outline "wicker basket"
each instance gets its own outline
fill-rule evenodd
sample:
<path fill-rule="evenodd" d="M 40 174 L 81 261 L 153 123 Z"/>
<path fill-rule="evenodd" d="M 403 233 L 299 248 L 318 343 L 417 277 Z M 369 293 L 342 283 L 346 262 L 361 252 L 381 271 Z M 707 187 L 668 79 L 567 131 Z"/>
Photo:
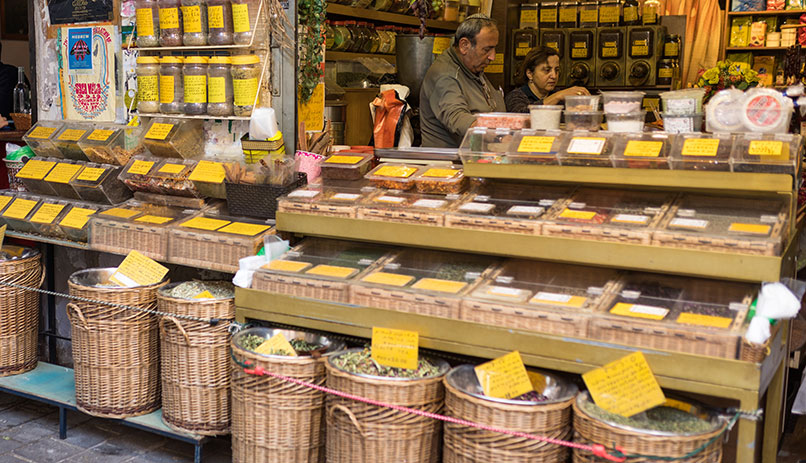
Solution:
<path fill-rule="evenodd" d="M 72 348 L 75 370 L 77 408 L 91 415 L 113 418 L 123 418 L 150 413 L 160 407 L 160 398 L 158 320 L 156 315 L 102 304 L 80 302 L 68 304 L 67 309 L 72 328 L 73 338 Z M 69 279 L 70 295 L 146 309 L 155 309 L 157 292 L 167 281 L 148 286 L 129 288 L 94 286 L 105 282 L 116 269 L 111 268 L 85 270 L 74 273 Z"/>
<path fill-rule="evenodd" d="M 305 185 L 308 181 L 305 173 L 298 172 L 296 178 L 288 184 L 280 186 L 272 185 L 262 185 L 225 183 L 227 200 L 227 204 L 230 214 L 237 216 L 246 216 L 267 219 L 274 219 L 277 211 L 277 200 L 282 196 Z"/>
<path fill-rule="evenodd" d="M 32 119 L 31 114 L 25 113 L 10 113 L 11 118 L 14 122 L 15 130 L 20 131 L 28 131 L 31 127 Z"/>
<path fill-rule="evenodd" d="M 449 228 L 455 228 L 475 230 L 484 230 L 531 235 L 540 235 L 543 221 L 535 220 L 509 220 L 504 217 L 482 216 L 474 216 L 466 214 L 462 214 L 450 213 L 445 216 L 445 226 Z"/>
<path fill-rule="evenodd" d="M 159 311 L 179 315 L 190 315 L 203 318 L 216 318 L 221 321 L 215 326 L 201 322 L 182 320 L 169 316 L 160 319 L 161 373 L 163 419 L 168 426 L 175 430 L 204 435 L 218 435 L 230 433 L 230 344 L 229 323 L 235 316 L 234 298 L 224 299 L 179 299 L 166 295 L 166 291 L 178 284 L 170 284 L 158 292 Z"/>
<path fill-rule="evenodd" d="M 754 363 L 762 363 L 763 361 L 770 352 L 770 346 L 773 340 L 777 335 L 781 325 L 782 324 L 778 323 L 771 327 L 771 334 L 769 339 L 765 343 L 761 344 L 749 343 L 742 335 L 739 357 L 740 360 Z"/>
<path fill-rule="evenodd" d="M 595 443 L 604 445 L 609 448 L 618 447 L 626 454 L 655 455 L 665 457 L 681 457 L 702 446 L 721 432 L 724 423 L 712 431 L 700 434 L 688 435 L 673 435 L 636 430 L 625 427 L 616 427 L 588 415 L 579 405 L 581 400 L 588 400 L 587 394 L 580 394 L 573 403 L 574 417 L 574 441 L 583 444 Z M 721 462 L 723 439 L 717 439 L 700 453 L 692 457 L 674 461 L 684 463 L 717 463 Z M 608 461 L 593 455 L 588 451 L 573 449 L 573 463 L 602 463 Z M 625 463 L 635 463 L 648 461 L 646 459 L 632 458 Z"/>
<path fill-rule="evenodd" d="M 560 439 L 568 439 L 571 435 L 571 405 L 578 390 L 576 386 L 544 373 L 548 386 L 543 392 L 548 398 L 547 402 L 535 404 L 526 404 L 511 400 L 484 398 L 473 367 L 469 365 L 462 365 L 452 370 L 445 379 L 446 395 L 446 415 L 485 425 Z M 569 454 L 567 447 L 550 444 L 544 442 L 496 433 L 447 422 L 445 428 L 443 462 L 448 463 L 467 463 L 484 462 L 505 463 L 540 462 L 565 462 Z"/>
<path fill-rule="evenodd" d="M 325 430 L 323 426 L 325 398 L 322 392 L 269 377 L 246 374 L 241 366 L 232 363 L 232 457 L 234 463 L 320 463 L 324 461 Z M 325 361 L 307 356 L 294 357 L 256 354 L 240 347 L 238 339 L 249 334 L 258 334 L 268 338 L 280 332 L 289 340 L 303 335 L 306 340 L 327 344 L 335 352 L 344 345 L 312 334 L 263 328 L 253 328 L 239 333 L 232 339 L 232 355 L 241 363 L 247 361 L 268 371 L 319 385 L 325 384 Z"/>
<path fill-rule="evenodd" d="M 170 231 L 170 244 L 168 252 L 168 259 L 173 263 L 194 267 L 199 267 L 229 273 L 235 273 L 239 268 L 239 260 L 245 257 L 254 256 L 263 245 L 265 234 L 276 234 L 274 229 L 268 230 L 253 237 L 223 233 L 205 232 L 188 228 L 176 227 Z"/>
<path fill-rule="evenodd" d="M 38 293 L 0 285 L 0 376 L 20 374 L 34 369 L 37 364 L 38 330 L 40 297 Z M 0 262 L 0 281 L 30 287 L 41 287 L 45 274 L 41 267 L 41 253 L 32 249 L 16 248 L 26 253 L 23 258 L 4 261 Z"/>
<path fill-rule="evenodd" d="M 92 220 L 89 240 L 92 249 L 112 253 L 119 253 L 121 249 L 133 249 L 152 259 L 163 261 L 168 257 L 168 244 L 169 228 L 162 225 L 137 224 L 115 220 L 108 220 L 97 217 Z"/>
<path fill-rule="evenodd" d="M 327 204 L 321 204 L 305 202 L 295 202 L 284 200 L 279 200 L 277 212 L 297 213 L 309 215 L 314 215 L 331 217 L 352 218 L 356 218 L 357 210 L 354 205 L 347 206 L 343 206 Z"/>
<path fill-rule="evenodd" d="M 330 395 L 327 399 L 327 463 L 400 463 L 431 463 L 440 461 L 441 422 L 433 419 L 410 414 Z M 445 362 L 440 363 L 442 374 L 429 378 L 414 380 L 368 377 L 347 373 L 334 366 L 331 361 L 327 365 L 327 387 L 343 392 L 387 403 L 419 409 L 431 413 L 439 413 L 443 407 L 444 393 L 442 378 L 449 368 Z"/>

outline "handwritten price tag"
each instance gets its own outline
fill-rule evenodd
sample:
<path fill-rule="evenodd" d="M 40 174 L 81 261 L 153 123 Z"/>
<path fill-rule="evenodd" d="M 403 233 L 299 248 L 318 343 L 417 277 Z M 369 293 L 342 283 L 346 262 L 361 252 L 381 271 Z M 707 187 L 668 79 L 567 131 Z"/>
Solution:
<path fill-rule="evenodd" d="M 448 37 L 436 37 L 434 39 L 433 46 L 432 50 L 433 54 L 438 55 L 442 54 L 444 51 L 450 47 L 452 38 Z"/>
<path fill-rule="evenodd" d="M 134 250 L 132 250 L 127 256 L 109 280 L 124 287 L 146 286 L 160 283 L 168 272 L 168 269 L 155 261 Z"/>
<path fill-rule="evenodd" d="M 642 352 L 636 352 L 623 358 L 586 373 L 582 377 L 596 405 L 607 411 L 628 417 L 665 403 L 666 399 Z"/>
<path fill-rule="evenodd" d="M 418 358 L 419 336 L 417 332 L 385 328 L 373 327 L 372 340 L 372 359 L 378 363 L 385 366 L 409 369 L 418 369 Z"/>
<path fill-rule="evenodd" d="M 297 355 L 296 351 L 282 333 L 279 333 L 264 342 L 255 350 L 255 352 L 267 355 L 286 355 L 296 357 Z"/>
<path fill-rule="evenodd" d="M 750 142 L 748 149 L 748 154 L 756 156 L 781 156 L 783 152 L 783 141 L 774 141 L 754 140 Z"/>
<path fill-rule="evenodd" d="M 663 146 L 663 142 L 657 141 L 650 141 L 630 140 L 627 145 L 624 151 L 624 156 L 629 157 L 659 157 L 661 151 Z"/>
<path fill-rule="evenodd" d="M 555 137 L 543 136 L 524 136 L 519 145 L 517 151 L 519 152 L 548 153 L 550 152 L 555 139 Z"/>
<path fill-rule="evenodd" d="M 189 177 L 189 180 L 210 183 L 219 184 L 223 182 L 226 175 L 223 163 L 208 161 L 199 161 L 195 168 Z"/>
<path fill-rule="evenodd" d="M 694 156 L 715 157 L 717 154 L 720 141 L 719 139 L 692 139 L 694 138 L 685 140 L 681 153 L 684 156 Z"/>
<path fill-rule="evenodd" d="M 501 357 L 475 367 L 476 376 L 483 389 L 485 395 L 497 398 L 512 399 L 534 390 L 532 382 L 528 374 L 518 351 L 514 351 Z"/>
<path fill-rule="evenodd" d="M 42 180 L 57 163 L 49 161 L 42 161 L 33 159 L 27 162 L 23 167 L 16 175 L 16 177 L 21 178 L 37 180 Z"/>

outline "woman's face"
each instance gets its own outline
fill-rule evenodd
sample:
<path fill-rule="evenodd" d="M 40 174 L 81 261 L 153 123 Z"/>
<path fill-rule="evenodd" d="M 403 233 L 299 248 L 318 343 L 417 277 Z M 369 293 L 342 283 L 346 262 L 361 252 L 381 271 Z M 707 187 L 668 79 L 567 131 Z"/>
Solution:
<path fill-rule="evenodd" d="M 555 88 L 559 73 L 559 57 L 555 55 L 553 56 L 549 56 L 547 61 L 538 64 L 532 72 L 527 71 L 527 76 L 537 87 L 537 88 L 543 92 L 550 92 Z"/>

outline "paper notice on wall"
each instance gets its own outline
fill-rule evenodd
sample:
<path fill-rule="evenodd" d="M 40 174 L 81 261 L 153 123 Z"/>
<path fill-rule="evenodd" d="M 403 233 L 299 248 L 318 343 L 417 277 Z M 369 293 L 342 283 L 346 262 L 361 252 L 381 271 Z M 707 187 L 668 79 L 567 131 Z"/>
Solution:
<path fill-rule="evenodd" d="M 114 121 L 116 108 L 116 88 L 115 53 L 119 45 L 115 26 L 96 26 L 92 27 L 68 28 L 60 28 L 59 39 L 60 48 L 59 65 L 60 87 L 63 118 L 67 120 L 90 121 Z"/>

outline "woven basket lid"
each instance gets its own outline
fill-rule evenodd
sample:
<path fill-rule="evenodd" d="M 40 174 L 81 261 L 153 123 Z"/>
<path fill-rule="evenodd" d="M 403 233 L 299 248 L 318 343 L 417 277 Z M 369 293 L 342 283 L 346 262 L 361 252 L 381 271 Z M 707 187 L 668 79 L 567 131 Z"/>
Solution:
<path fill-rule="evenodd" d="M 537 392 L 548 398 L 544 401 L 531 401 L 496 398 L 484 395 L 482 387 L 478 380 L 473 365 L 460 365 L 451 370 L 446 377 L 448 384 L 462 392 L 477 398 L 493 402 L 511 405 L 536 406 L 564 402 L 574 397 L 579 391 L 577 385 L 559 376 L 542 371 L 530 370 L 542 376 L 545 380 L 545 386 Z"/>

